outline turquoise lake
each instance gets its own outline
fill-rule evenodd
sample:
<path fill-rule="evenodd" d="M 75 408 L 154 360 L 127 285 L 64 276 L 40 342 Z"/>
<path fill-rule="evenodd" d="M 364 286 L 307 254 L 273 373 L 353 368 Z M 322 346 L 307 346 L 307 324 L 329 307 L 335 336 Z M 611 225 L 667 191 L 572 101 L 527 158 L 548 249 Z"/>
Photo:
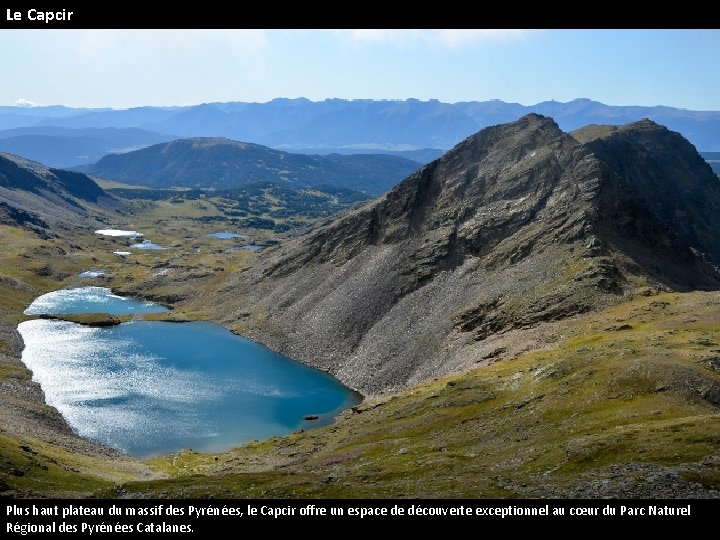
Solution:
<path fill-rule="evenodd" d="M 187 448 L 211 452 L 223 451 L 253 439 L 261 439 L 330 423 L 337 413 L 358 403 L 361 397 L 329 375 L 271 351 L 263 346 L 233 334 L 220 325 L 206 322 L 179 323 L 146 321 L 135 321 L 111 327 L 95 328 L 58 320 L 30 320 L 18 325 L 26 344 L 22 358 L 44 390 L 47 402 L 58 409 L 80 435 L 116 448 L 138 457 L 148 457 Z M 318 415 L 319 419 L 306 421 L 305 415 Z"/>

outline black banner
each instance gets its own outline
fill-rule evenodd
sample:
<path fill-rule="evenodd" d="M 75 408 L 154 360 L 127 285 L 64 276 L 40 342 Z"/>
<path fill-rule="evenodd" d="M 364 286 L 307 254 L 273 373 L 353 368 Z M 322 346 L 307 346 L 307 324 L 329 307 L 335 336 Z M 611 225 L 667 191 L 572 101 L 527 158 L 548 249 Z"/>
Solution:
<path fill-rule="evenodd" d="M 465 28 L 469 27 L 500 28 L 710 28 L 714 20 L 699 10 L 648 10 L 640 5 L 634 7 L 626 4 L 619 10 L 608 7 L 589 10 L 565 9 L 549 9 L 545 3 L 523 6 L 522 10 L 511 4 L 495 4 L 491 15 L 469 25 L 467 17 L 459 15 L 457 9 L 433 9 L 391 10 L 386 5 L 367 3 L 352 10 L 352 17 L 342 16 L 336 5 L 327 5 L 299 3 L 284 5 L 281 10 L 274 6 L 254 6 L 252 12 L 209 3 L 188 4 L 108 3 L 86 3 L 79 5 L 74 2 L 48 2 L 29 7 L 27 2 L 15 2 L 11 0 L 0 6 L 0 28 L 93 29 L 162 29 L 288 28 Z"/>
<path fill-rule="evenodd" d="M 583 524 L 658 527 L 711 525 L 720 503 L 710 500 L 436 500 L 429 499 L 417 500 L 18 500 L 4 499 L 2 503 L 3 516 L 2 531 L 8 537 L 41 534 L 66 534 L 87 535 L 163 533 L 204 535 L 219 530 L 231 531 L 235 527 L 269 524 L 330 525 L 351 525 L 354 531 L 366 526 L 451 524 L 474 526 L 493 526 L 512 523 L 530 525 L 534 527 Z"/>

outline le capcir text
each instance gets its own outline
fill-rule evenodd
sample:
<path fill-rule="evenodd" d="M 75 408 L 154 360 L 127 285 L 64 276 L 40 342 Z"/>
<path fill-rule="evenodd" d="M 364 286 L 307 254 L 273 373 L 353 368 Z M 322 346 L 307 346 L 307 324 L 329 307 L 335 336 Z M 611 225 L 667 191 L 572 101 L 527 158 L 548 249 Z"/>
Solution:
<path fill-rule="evenodd" d="M 34 8 L 27 10 L 25 19 L 23 17 L 23 13 L 20 11 L 15 11 L 8 8 L 6 11 L 6 21 L 21 21 L 26 20 L 31 21 L 43 21 L 47 24 L 53 21 L 70 21 L 74 12 L 63 9 L 59 11 L 42 11 Z"/>

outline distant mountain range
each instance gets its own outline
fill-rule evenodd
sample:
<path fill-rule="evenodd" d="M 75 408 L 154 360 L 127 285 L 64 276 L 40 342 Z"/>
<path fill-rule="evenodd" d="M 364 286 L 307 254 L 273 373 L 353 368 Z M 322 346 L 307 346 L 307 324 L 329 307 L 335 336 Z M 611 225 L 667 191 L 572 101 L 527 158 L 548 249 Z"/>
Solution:
<path fill-rule="evenodd" d="M 662 106 L 613 106 L 586 99 L 577 99 L 566 103 L 550 101 L 528 106 L 500 101 L 445 103 L 435 100 L 353 100 L 331 99 L 315 102 L 304 98 L 292 99 L 278 98 L 266 103 L 212 103 L 181 107 L 141 107 L 124 110 L 100 109 L 74 109 L 60 106 L 44 107 L 0 107 L 0 131 L 21 127 L 53 126 L 76 129 L 93 128 L 136 128 L 177 137 L 224 137 L 294 151 L 341 149 L 347 152 L 364 152 L 369 149 L 403 151 L 430 148 L 448 149 L 466 137 L 487 126 L 513 121 L 526 114 L 533 112 L 553 117 L 562 129 L 568 131 L 590 124 L 623 124 L 648 118 L 679 132 L 702 151 L 720 151 L 720 111 L 695 111 Z"/>
<path fill-rule="evenodd" d="M 701 152 L 702 157 L 709 163 L 713 170 L 716 174 L 720 175 L 720 152 Z"/>
<path fill-rule="evenodd" d="M 97 161 L 109 153 L 120 153 L 141 148 L 153 144 L 169 141 L 177 137 L 167 135 L 163 135 L 136 128 L 69 128 L 49 126 L 23 127 L 0 131 L 0 151 L 14 154 L 55 167 L 71 167 Z"/>
<path fill-rule="evenodd" d="M 103 178 L 131 184 L 166 188 L 171 187 L 212 188 L 220 190 L 239 188 L 257 182 L 272 182 L 288 187 L 326 186 L 351 189 L 374 195 L 387 191 L 405 177 L 420 167 L 420 163 L 397 156 L 380 154 L 362 155 L 345 155 L 333 154 L 324 156 L 289 153 L 254 144 L 238 142 L 222 138 L 190 138 L 154 145 L 128 153 L 107 155 L 95 164 L 82 167 L 83 171 Z"/>

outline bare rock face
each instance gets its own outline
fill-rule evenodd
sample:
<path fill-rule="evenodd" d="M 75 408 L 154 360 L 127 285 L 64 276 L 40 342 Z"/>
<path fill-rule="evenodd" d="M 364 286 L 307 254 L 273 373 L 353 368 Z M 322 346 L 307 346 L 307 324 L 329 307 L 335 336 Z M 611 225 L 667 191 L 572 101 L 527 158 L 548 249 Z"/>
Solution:
<path fill-rule="evenodd" d="M 720 237 L 717 233 L 720 207 L 720 183 L 710 167 L 699 155 L 693 146 L 679 134 L 648 120 L 638 122 L 616 128 L 610 134 L 587 140 L 585 147 L 611 168 L 614 173 L 605 179 L 596 204 L 602 211 L 601 219 L 596 225 L 598 232 L 621 251 L 626 253 L 642 266 L 643 271 L 661 283 L 676 289 L 717 289 L 717 272 L 713 265 L 720 263 Z"/>
<path fill-rule="evenodd" d="M 253 270 L 230 277 L 216 300 L 227 306 L 225 322 L 277 350 L 327 370 L 363 392 L 376 393 L 466 367 L 488 356 L 484 342 L 492 336 L 589 311 L 618 301 L 641 286 L 665 289 L 720 288 L 720 238 L 712 232 L 720 230 L 720 182 L 694 148 L 679 135 L 649 121 L 572 135 L 562 132 L 552 119 L 531 113 L 515 122 L 486 128 L 407 178 L 389 193 L 309 234 L 268 251 Z"/>

